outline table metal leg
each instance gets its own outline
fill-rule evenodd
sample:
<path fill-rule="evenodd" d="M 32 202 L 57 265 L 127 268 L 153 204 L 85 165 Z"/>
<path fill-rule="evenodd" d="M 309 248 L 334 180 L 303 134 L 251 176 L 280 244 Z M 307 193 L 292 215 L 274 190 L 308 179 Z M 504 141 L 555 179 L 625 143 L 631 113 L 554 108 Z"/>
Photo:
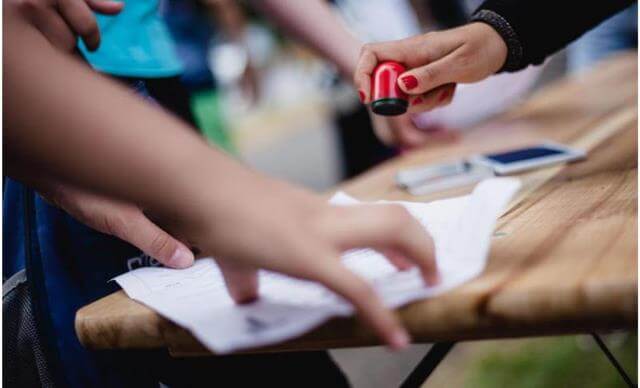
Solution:
<path fill-rule="evenodd" d="M 595 341 L 603 352 L 612 365 L 614 366 L 620 375 L 629 387 L 638 387 L 631 379 L 622 366 L 608 348 L 604 342 L 598 334 L 593 333 L 591 334 Z"/>
<path fill-rule="evenodd" d="M 425 356 L 414 369 L 408 377 L 404 381 L 401 386 L 401 388 L 419 388 L 426 380 L 444 358 L 455 344 L 455 342 L 441 342 L 439 343 L 434 343 Z"/>

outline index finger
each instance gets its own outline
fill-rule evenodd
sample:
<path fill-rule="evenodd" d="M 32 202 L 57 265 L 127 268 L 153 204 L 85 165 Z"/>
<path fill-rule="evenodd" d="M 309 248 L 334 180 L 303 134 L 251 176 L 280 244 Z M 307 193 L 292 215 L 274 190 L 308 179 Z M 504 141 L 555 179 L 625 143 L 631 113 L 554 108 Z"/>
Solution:
<path fill-rule="evenodd" d="M 382 302 L 372 287 L 361 278 L 340 264 L 340 256 L 335 253 L 333 260 L 328 260 L 314 272 L 313 278 L 348 300 L 356 308 L 358 315 L 362 317 L 386 343 L 395 349 L 402 349 L 407 347 L 410 341 L 409 335 L 402 326 L 399 320 Z"/>

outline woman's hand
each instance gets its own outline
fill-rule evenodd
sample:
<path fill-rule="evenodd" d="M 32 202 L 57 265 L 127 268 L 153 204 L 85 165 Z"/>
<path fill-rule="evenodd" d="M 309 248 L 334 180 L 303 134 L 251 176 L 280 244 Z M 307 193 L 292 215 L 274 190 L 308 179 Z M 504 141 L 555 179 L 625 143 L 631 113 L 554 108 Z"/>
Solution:
<path fill-rule="evenodd" d="M 201 216 L 199 221 L 180 222 L 173 230 L 181 235 L 204 254 L 215 257 L 221 268 L 231 296 L 238 302 L 248 302 L 258 297 L 256 270 L 262 268 L 321 283 L 353 304 L 358 313 L 384 341 L 394 348 L 404 348 L 408 343 L 409 337 L 394 314 L 385 307 L 371 286 L 361 278 L 342 265 L 341 254 L 349 249 L 370 247 L 384 253 L 395 266 L 402 270 L 414 265 L 420 269 L 427 283 L 432 285 L 438 282 L 433 243 L 426 231 L 403 207 L 392 205 L 331 206 L 322 198 L 299 188 L 256 175 L 250 181 L 237 181 L 238 186 L 244 187 L 233 195 L 219 196 L 212 192 L 208 205 L 199 205 Z"/>
<path fill-rule="evenodd" d="M 354 77 L 355 84 L 359 91 L 364 103 L 370 103 L 371 79 L 372 72 L 379 62 L 389 60 L 400 62 L 410 69 L 399 77 L 399 87 L 410 96 L 409 111 L 414 113 L 426 111 L 448 104 L 453 97 L 456 83 L 467 83 L 479 81 L 498 71 L 506 61 L 507 47 L 500 35 L 491 27 L 483 23 L 472 23 L 455 29 L 429 33 L 401 40 L 374 44 L 368 44 L 363 47 Z"/>

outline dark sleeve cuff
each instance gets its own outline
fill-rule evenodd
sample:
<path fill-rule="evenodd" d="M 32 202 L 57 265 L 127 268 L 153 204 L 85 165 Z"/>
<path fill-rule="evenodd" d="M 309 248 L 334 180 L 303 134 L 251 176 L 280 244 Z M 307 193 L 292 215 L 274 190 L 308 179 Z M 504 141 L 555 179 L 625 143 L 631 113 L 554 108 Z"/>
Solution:
<path fill-rule="evenodd" d="M 493 28 L 503 39 L 507 47 L 507 57 L 503 66 L 498 72 L 508 71 L 509 72 L 518 71 L 527 65 L 522 63 L 523 53 L 523 46 L 514 29 L 505 18 L 493 11 L 482 9 L 472 15 L 470 22 L 482 22 L 487 24 Z"/>

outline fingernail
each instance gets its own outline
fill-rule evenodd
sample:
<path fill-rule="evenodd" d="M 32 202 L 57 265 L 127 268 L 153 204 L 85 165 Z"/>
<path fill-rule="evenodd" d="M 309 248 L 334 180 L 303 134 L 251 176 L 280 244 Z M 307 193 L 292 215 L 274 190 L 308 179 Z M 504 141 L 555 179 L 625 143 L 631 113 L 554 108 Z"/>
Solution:
<path fill-rule="evenodd" d="M 193 254 L 186 248 L 182 246 L 178 246 L 168 263 L 173 267 L 178 268 L 185 268 L 191 266 L 193 262 Z"/>
<path fill-rule="evenodd" d="M 358 91 L 359 95 L 359 96 L 361 103 L 364 103 L 365 101 L 365 97 L 366 99 L 365 93 L 361 90 Z"/>
<path fill-rule="evenodd" d="M 420 97 L 417 97 L 417 98 L 413 100 L 412 105 L 417 105 L 422 103 L 423 101 L 424 100 Z"/>
<path fill-rule="evenodd" d="M 407 75 L 409 76 L 402 77 L 401 80 L 408 91 L 409 90 L 413 89 L 418 86 L 418 81 L 416 77 L 412 75 Z"/>
<path fill-rule="evenodd" d="M 391 345 L 394 350 L 400 350 L 405 349 L 409 346 L 410 340 L 410 338 L 407 332 L 403 330 L 398 330 L 392 335 L 391 340 Z"/>
<path fill-rule="evenodd" d="M 442 102 L 446 100 L 449 96 L 450 95 L 450 91 L 448 90 L 444 90 L 440 95 L 438 102 Z"/>

